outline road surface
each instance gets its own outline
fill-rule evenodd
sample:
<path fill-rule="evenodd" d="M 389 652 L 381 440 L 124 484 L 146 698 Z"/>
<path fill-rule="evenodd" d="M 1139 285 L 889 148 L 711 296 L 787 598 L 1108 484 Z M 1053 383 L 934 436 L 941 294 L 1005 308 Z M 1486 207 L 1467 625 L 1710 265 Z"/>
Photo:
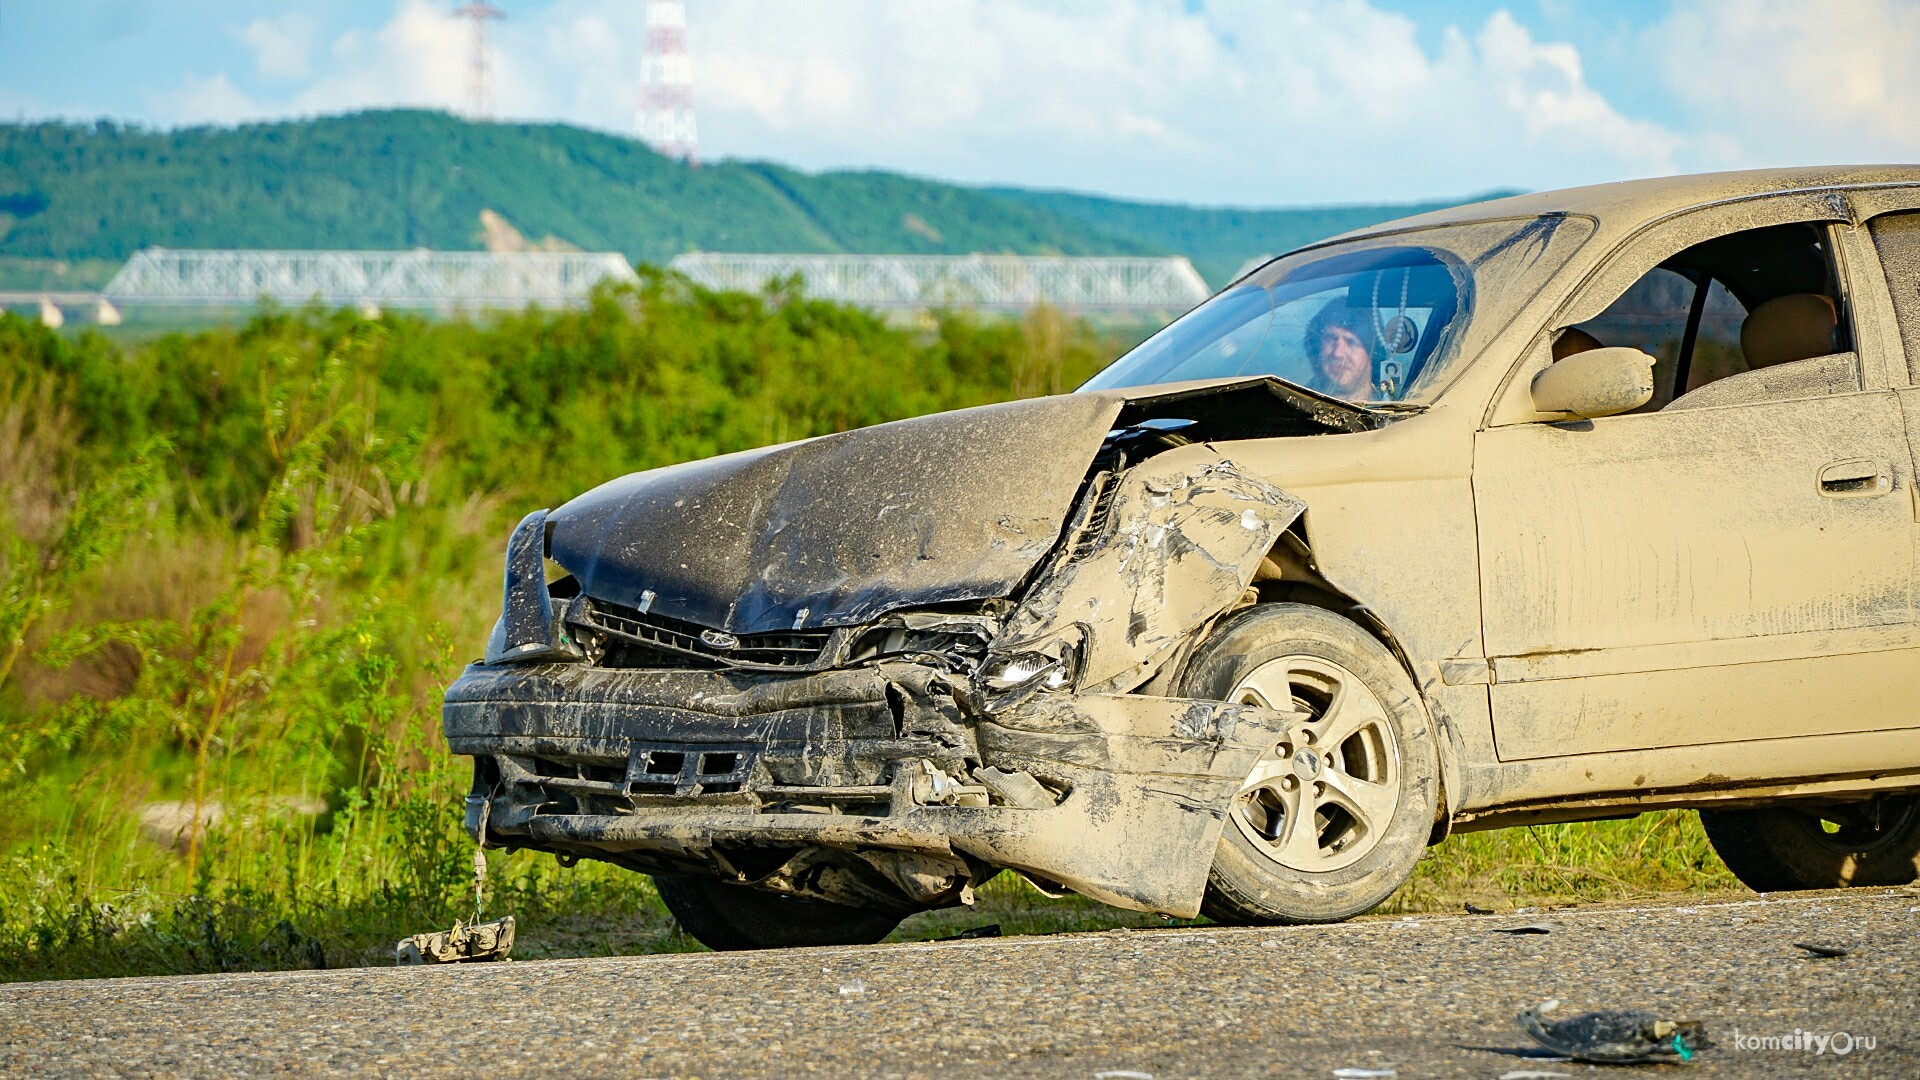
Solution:
<path fill-rule="evenodd" d="M 1562 1015 L 1593 1008 L 1642 1007 L 1706 1023 L 1719 1048 L 1702 1052 L 1688 1076 L 1804 1075 L 1920 1077 L 1920 889 L 1868 889 L 1693 905 L 1601 906 L 1541 913 L 1370 919 L 1333 927 L 1165 929 L 729 955 L 695 954 L 427 968 L 244 974 L 0 986 L 0 1070 L 10 1075 L 456 1074 L 466 1076 L 1134 1076 L 1601 1076 L 1610 1070 L 1541 1058 L 1512 1018 L 1521 1007 L 1558 997 Z M 1824 1051 L 1755 1047 L 1751 1039 L 1827 1035 Z M 1849 956 L 1814 959 L 1796 941 L 1845 947 Z M 1548 933 L 1500 933 L 1538 922 Z M 1663 1065 L 1628 1075 L 1676 1074 Z"/>

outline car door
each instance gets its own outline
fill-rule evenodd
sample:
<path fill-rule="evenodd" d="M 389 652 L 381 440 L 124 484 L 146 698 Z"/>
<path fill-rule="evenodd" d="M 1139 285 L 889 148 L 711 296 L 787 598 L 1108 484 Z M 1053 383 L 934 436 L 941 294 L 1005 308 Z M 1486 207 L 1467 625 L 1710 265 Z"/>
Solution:
<path fill-rule="evenodd" d="M 1755 754 L 1790 752 L 1794 740 L 1915 726 L 1920 689 L 1912 614 L 1916 527 L 1912 464 L 1901 409 L 1878 359 L 1850 351 L 1800 363 L 1811 378 L 1784 367 L 1737 378 L 1779 385 L 1745 393 L 1691 394 L 1661 409 L 1570 423 L 1498 412 L 1476 439 L 1474 485 L 1482 563 L 1483 616 L 1497 754 L 1504 762 L 1724 745 L 1725 755 L 1691 753 L 1666 759 L 1688 775 L 1588 767 L 1591 786 L 1714 783 L 1722 761 L 1740 764 L 1728 772 L 1756 775 Z M 1641 273 L 1702 240 L 1700 221 L 1645 234 L 1621 259 Z M 1847 762 L 1844 748 L 1798 776 L 1873 765 Z M 1750 208 L 1727 221 L 1749 227 L 1767 216 Z M 1845 323 L 1845 267 L 1835 266 L 1835 279 Z M 1591 311 L 1610 299 L 1588 297 Z"/>

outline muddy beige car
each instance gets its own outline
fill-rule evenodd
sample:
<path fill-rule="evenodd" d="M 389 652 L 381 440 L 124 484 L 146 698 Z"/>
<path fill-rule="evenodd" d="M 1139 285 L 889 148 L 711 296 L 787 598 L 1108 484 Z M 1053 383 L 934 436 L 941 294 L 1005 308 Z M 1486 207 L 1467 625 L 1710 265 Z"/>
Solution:
<path fill-rule="evenodd" d="M 970 902 L 973 887 L 1003 869 L 1121 907 L 1234 922 L 1341 920 L 1381 903 L 1448 830 L 1623 816 L 1659 807 L 1699 807 L 1715 846 L 1744 882 L 1768 890 L 1913 881 L 1920 849 L 1920 634 L 1916 627 L 1915 424 L 1920 412 L 1920 168 L 1759 172 L 1638 182 L 1503 199 L 1396 222 L 1300 250 L 1261 267 L 1121 358 L 1076 393 L 910 420 L 628 476 L 521 522 L 507 550 L 504 612 L 485 653 L 448 691 L 443 722 L 453 750 L 476 762 L 466 824 L 482 842 L 610 861 L 651 875 L 684 927 L 715 948 L 874 941 L 913 911 Z"/>

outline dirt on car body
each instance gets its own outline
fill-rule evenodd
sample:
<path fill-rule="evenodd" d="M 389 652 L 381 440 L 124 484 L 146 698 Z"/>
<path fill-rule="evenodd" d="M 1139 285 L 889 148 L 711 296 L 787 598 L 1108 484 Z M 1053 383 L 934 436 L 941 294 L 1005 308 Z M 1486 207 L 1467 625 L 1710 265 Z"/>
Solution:
<path fill-rule="evenodd" d="M 875 940 L 909 912 L 969 902 L 972 888 L 1003 868 L 1122 907 L 1241 922 L 1339 920 L 1379 904 L 1447 830 L 1698 806 L 1735 873 L 1766 889 L 1912 881 L 1920 852 L 1915 586 L 1917 509 L 1908 342 L 1920 339 L 1912 276 L 1920 260 L 1920 169 L 1736 173 L 1522 196 L 1384 226 L 1275 259 L 1135 349 L 1076 393 L 931 416 L 627 476 L 522 521 L 508 543 L 502 616 L 486 652 L 447 692 L 444 724 L 453 749 L 476 759 L 467 822 L 480 841 L 611 861 L 653 875 L 682 925 L 716 948 Z"/>

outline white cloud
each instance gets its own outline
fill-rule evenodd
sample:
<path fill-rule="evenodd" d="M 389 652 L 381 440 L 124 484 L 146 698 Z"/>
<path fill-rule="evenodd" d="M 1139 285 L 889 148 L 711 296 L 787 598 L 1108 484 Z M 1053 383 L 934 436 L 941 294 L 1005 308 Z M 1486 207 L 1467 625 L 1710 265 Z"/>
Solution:
<path fill-rule="evenodd" d="M 291 79 L 305 78 L 311 74 L 310 55 L 315 44 L 316 28 L 312 19 L 304 14 L 295 12 L 276 18 L 256 18 L 239 31 L 240 38 L 253 53 L 256 67 L 261 74 L 272 78 Z"/>
<path fill-rule="evenodd" d="M 1503 10 L 1476 27 L 1448 28 L 1426 48 L 1413 21 L 1358 0 L 1212 0 L 1196 10 L 1182 0 L 885 0 L 688 0 L 703 155 L 766 158 L 808 167 L 878 167 L 968 181 L 1065 187 L 1152 198 L 1264 204 L 1424 198 L 1506 187 L 1547 187 L 1671 171 L 1682 142 L 1673 132 L 1622 114 L 1588 81 L 1574 46 L 1540 41 Z M 469 30 L 438 0 L 397 0 L 385 25 L 320 42 L 308 23 L 255 21 L 244 32 L 261 73 L 316 72 L 275 108 L 304 115 L 392 104 L 461 108 L 468 83 Z M 556 0 L 493 25 L 494 95 L 501 117 L 555 119 L 630 133 L 644 36 L 644 4 L 631 0 Z M 193 97 L 199 118 L 245 110 L 244 96 L 222 77 L 181 88 L 176 113 Z"/>
<path fill-rule="evenodd" d="M 352 30 L 336 38 L 328 51 L 332 62 L 327 70 L 290 99 L 291 111 L 308 114 L 338 112 L 367 107 L 420 106 L 453 109 L 465 108 L 468 92 L 469 27 L 451 14 L 450 6 L 425 0 L 400 0 L 391 19 L 371 36 Z M 514 57 L 495 50 L 492 68 L 495 100 L 504 100 L 507 90 L 519 79 Z"/>
<path fill-rule="evenodd" d="M 1769 0 L 1706 0 L 1679 10 L 1644 34 L 1664 68 L 1664 78 L 1695 128 L 1706 133 L 1688 163 L 1700 167 L 1862 162 L 1912 158 L 1920 149 L 1920 15 L 1897 0 L 1837 0 L 1815 5 Z"/>
<path fill-rule="evenodd" d="M 1472 32 L 1449 29 L 1433 52 L 1421 47 L 1412 21 L 1357 0 L 1217 0 L 1198 12 L 1178 0 L 823 0 L 772 6 L 753 0 L 701 0 L 690 13 L 696 68 L 696 103 L 708 152 L 768 156 L 814 166 L 871 164 L 982 181 L 1019 181 L 1159 197 L 1260 203 L 1418 197 L 1506 186 L 1537 187 L 1671 171 L 1679 138 L 1658 126 L 1623 116 L 1587 81 L 1573 46 L 1541 42 L 1503 11 Z"/>
<path fill-rule="evenodd" d="M 168 122 L 179 124 L 232 124 L 273 115 L 276 111 L 260 103 L 236 86 L 224 72 L 205 78 L 189 72 L 176 87 L 166 91 L 145 93 L 149 108 Z"/>

